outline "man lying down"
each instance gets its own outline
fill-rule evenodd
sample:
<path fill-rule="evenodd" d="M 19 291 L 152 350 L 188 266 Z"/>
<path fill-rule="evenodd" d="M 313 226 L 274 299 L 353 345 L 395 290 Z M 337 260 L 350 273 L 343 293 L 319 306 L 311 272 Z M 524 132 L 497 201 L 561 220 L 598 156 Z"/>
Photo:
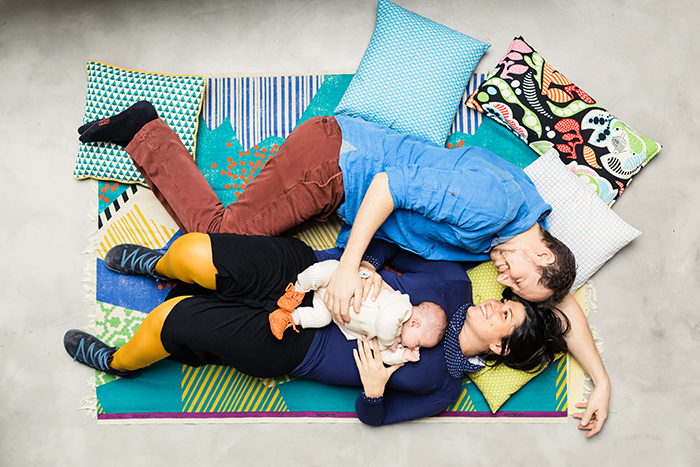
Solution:
<path fill-rule="evenodd" d="M 274 157 L 234 203 L 224 208 L 173 130 L 162 121 L 150 103 L 143 101 L 108 119 L 88 123 L 79 129 L 81 142 L 110 141 L 124 146 L 153 191 L 184 232 L 201 232 L 194 250 L 205 256 L 202 262 L 179 258 L 174 264 L 198 264 L 194 278 L 166 268 L 157 257 L 143 273 L 198 284 L 221 300 L 243 292 L 229 290 L 236 271 L 223 272 L 229 267 L 227 240 L 219 242 L 216 233 L 277 236 L 311 219 L 324 220 L 337 211 L 347 224 L 337 242 L 345 248 L 323 298 L 336 323 L 351 322 L 350 301 L 358 304 L 369 295 L 368 283 L 376 285 L 371 297 L 376 298 L 381 280 L 375 268 L 398 258 L 398 269 L 417 274 L 420 279 L 403 285 L 400 280 L 383 277 L 390 286 L 410 295 L 413 304 L 428 300 L 444 307 L 450 321 L 444 343 L 421 353 L 421 360 L 401 368 L 384 366 L 370 350 L 372 343 L 360 340 L 356 358 L 350 360 L 351 350 L 333 347 L 333 354 L 347 357 L 330 363 L 324 352 L 314 353 L 334 327 L 299 332 L 309 340 L 286 365 L 287 372 L 333 383 L 362 385 L 365 390 L 357 399 L 358 415 L 366 423 L 381 424 L 427 416 L 445 409 L 457 394 L 453 388 L 463 373 L 476 370 L 490 359 L 525 369 L 538 368 L 565 344 L 596 383 L 579 427 L 597 434 L 607 417 L 610 384 L 582 312 L 569 292 L 575 276 L 575 262 L 569 249 L 546 231 L 546 218 L 552 208 L 543 201 L 524 172 L 486 150 L 474 147 L 447 150 L 416 136 L 401 134 L 360 119 L 340 116 L 313 118 L 294 130 Z M 491 257 L 499 271 L 498 281 L 519 300 L 508 299 L 502 304 L 471 304 L 471 288 L 461 266 L 449 261 L 485 260 Z M 75 359 L 116 371 L 135 371 L 157 360 L 149 359 L 124 364 L 119 355 L 137 336 L 119 350 L 107 348 L 93 337 L 67 333 L 66 347 Z M 212 294 L 197 294 L 167 300 L 154 329 L 165 331 L 176 318 L 193 313 L 194 303 Z M 323 258 L 307 251 L 305 259 L 284 273 L 283 284 L 267 284 L 259 296 L 269 295 L 262 309 L 269 313 L 289 282 L 310 263 Z M 156 339 L 157 359 L 175 355 L 183 345 Z M 123 255 L 140 264 L 155 253 L 140 249 Z M 373 236 L 389 241 L 388 252 L 369 245 Z M 203 349 L 204 358 L 225 358 L 210 349 Z M 398 246 L 430 261 L 394 251 Z M 116 268 L 123 272 L 133 270 L 128 261 Z M 105 356 L 97 363 L 88 348 Z M 478 319 L 483 319 L 483 329 L 476 330 Z M 421 403 L 405 402 L 419 396 Z M 199 279 L 200 265 L 206 273 Z M 247 239 L 263 242 L 258 236 Z"/>

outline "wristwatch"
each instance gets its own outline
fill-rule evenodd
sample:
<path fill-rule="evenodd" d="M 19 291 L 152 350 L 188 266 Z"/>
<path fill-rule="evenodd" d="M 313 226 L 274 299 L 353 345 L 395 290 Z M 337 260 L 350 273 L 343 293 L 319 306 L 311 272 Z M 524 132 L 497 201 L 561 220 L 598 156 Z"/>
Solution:
<path fill-rule="evenodd" d="M 372 276 L 371 275 L 368 271 L 362 270 L 363 271 L 359 271 L 359 275 L 361 279 L 367 279 Z"/>

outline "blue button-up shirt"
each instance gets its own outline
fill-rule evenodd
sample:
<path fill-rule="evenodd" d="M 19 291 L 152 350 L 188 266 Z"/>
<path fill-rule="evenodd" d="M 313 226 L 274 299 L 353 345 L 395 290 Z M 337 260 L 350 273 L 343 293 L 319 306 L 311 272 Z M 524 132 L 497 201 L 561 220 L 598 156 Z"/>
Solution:
<path fill-rule="evenodd" d="M 338 212 L 346 223 L 352 225 L 368 187 L 376 174 L 386 171 L 395 209 L 374 236 L 398 244 L 403 248 L 430 260 L 477 261 L 487 260 L 490 248 L 524 232 L 538 222 L 546 227 L 545 220 L 552 207 L 543 201 L 532 182 L 522 170 L 489 151 L 478 147 L 464 147 L 456 149 L 446 149 L 417 136 L 397 133 L 389 128 L 346 116 L 336 116 L 343 138 L 339 161 L 343 176 L 345 199 Z M 339 235 L 337 245 L 344 247 L 349 236 L 350 227 L 344 226 Z"/>

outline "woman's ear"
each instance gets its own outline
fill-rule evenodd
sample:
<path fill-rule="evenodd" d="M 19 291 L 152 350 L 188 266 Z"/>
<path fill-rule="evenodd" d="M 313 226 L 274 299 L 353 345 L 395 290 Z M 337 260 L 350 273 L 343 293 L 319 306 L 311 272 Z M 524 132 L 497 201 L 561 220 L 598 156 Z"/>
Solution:
<path fill-rule="evenodd" d="M 509 349 L 507 346 L 504 350 L 501 344 L 490 344 L 489 346 L 489 350 L 493 353 L 498 355 L 505 356 L 509 354 Z"/>

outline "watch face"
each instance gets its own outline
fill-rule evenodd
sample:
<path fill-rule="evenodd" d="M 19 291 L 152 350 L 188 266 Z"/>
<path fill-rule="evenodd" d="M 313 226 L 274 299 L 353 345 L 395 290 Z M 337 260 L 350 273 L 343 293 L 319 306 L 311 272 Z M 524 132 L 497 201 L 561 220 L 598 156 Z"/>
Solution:
<path fill-rule="evenodd" d="M 369 272 L 365 271 L 360 271 L 359 274 L 360 278 L 365 279 L 369 278 L 372 275 Z"/>

